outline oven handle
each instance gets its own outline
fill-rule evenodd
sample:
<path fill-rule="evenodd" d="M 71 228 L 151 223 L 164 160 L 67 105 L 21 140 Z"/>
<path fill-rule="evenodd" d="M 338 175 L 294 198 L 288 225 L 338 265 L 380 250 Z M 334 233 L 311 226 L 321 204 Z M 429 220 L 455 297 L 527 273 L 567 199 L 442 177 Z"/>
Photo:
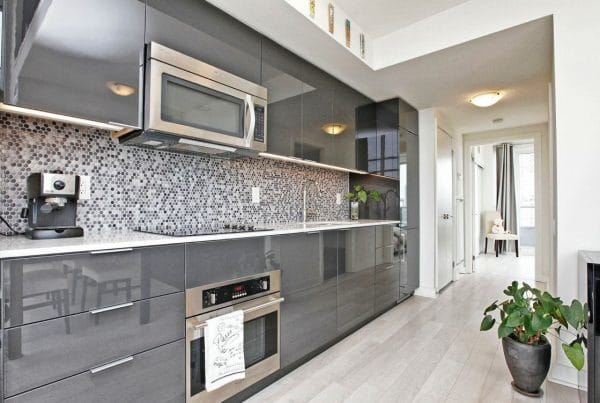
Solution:
<path fill-rule="evenodd" d="M 250 148 L 254 132 L 256 120 L 254 104 L 253 100 L 251 95 L 247 94 L 245 100 L 245 106 L 246 110 L 245 117 L 247 116 L 249 111 L 250 121 L 248 125 L 247 131 L 244 138 L 245 146 Z"/>
<path fill-rule="evenodd" d="M 275 299 L 260 305 L 243 310 L 243 313 L 246 314 L 259 310 L 263 309 L 270 306 L 277 304 L 279 304 L 285 301 L 285 298 L 281 297 L 282 298 Z M 205 327 L 206 327 L 206 323 L 204 322 L 193 326 L 194 329 L 199 329 Z"/>

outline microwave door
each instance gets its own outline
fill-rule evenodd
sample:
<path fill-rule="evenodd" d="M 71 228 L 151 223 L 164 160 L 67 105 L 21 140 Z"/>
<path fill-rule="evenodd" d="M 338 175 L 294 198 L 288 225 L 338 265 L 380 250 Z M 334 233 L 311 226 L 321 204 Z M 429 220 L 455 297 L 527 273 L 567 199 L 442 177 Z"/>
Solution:
<path fill-rule="evenodd" d="M 248 148 L 251 143 L 255 119 L 255 114 L 252 97 L 235 89 L 155 60 L 151 60 L 150 85 L 147 107 L 148 112 L 147 129 L 174 134 L 194 139 L 232 146 Z"/>

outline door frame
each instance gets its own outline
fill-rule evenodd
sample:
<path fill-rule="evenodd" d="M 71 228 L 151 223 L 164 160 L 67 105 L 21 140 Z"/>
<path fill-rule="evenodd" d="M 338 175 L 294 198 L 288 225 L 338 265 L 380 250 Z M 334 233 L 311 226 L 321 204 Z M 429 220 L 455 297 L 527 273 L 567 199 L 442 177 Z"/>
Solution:
<path fill-rule="evenodd" d="M 536 223 L 535 234 L 536 245 L 535 252 L 535 272 L 536 282 L 546 283 L 551 286 L 552 274 L 554 270 L 552 256 L 551 258 L 554 215 L 551 179 L 552 166 L 550 145 L 547 124 L 538 124 L 513 128 L 463 134 L 463 141 L 464 185 L 467 190 L 472 186 L 472 173 L 470 169 L 471 157 L 471 146 L 533 139 L 535 159 L 535 194 L 536 204 L 535 219 Z M 470 213 L 465 215 L 465 232 L 465 256 L 473 256 L 472 246 L 472 224 L 473 202 L 471 192 L 465 192 L 465 210 Z M 473 273 L 473 259 L 465 259 L 465 273 Z"/>

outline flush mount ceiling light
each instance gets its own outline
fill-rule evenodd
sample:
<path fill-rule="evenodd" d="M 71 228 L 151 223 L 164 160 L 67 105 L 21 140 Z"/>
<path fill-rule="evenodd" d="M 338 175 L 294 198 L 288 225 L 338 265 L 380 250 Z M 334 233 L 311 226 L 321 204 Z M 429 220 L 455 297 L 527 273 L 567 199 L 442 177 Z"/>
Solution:
<path fill-rule="evenodd" d="M 121 96 L 129 96 L 135 93 L 135 88 L 131 86 L 125 84 L 114 82 L 107 82 L 107 87 L 115 94 Z"/>
<path fill-rule="evenodd" d="M 347 127 L 347 125 L 340 123 L 328 123 L 322 126 L 322 130 L 326 133 L 335 136 L 341 134 Z"/>
<path fill-rule="evenodd" d="M 476 106 L 481 107 L 488 107 L 493 105 L 497 103 L 502 97 L 502 93 L 498 91 L 489 91 L 491 92 L 486 92 L 478 94 L 471 98 L 469 102 Z"/>

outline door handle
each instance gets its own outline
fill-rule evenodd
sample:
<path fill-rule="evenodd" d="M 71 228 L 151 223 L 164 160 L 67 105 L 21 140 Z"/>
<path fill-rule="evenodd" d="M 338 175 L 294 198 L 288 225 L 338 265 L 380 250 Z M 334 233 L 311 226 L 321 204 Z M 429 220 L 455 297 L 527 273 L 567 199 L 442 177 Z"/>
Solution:
<path fill-rule="evenodd" d="M 254 132 L 256 121 L 255 111 L 254 107 L 254 103 L 251 95 L 247 94 L 245 100 L 245 118 L 249 117 L 249 122 L 244 140 L 246 148 L 251 146 L 252 138 Z"/>
<path fill-rule="evenodd" d="M 95 374 L 101 372 L 114 367 L 124 364 L 133 360 L 133 356 L 130 356 L 123 358 L 107 364 L 97 367 L 90 369 L 90 373 Z"/>
<path fill-rule="evenodd" d="M 451 215 L 446 213 L 447 214 L 443 214 L 442 217 L 443 219 L 447 219 L 446 220 L 451 218 L 452 217 Z"/>

